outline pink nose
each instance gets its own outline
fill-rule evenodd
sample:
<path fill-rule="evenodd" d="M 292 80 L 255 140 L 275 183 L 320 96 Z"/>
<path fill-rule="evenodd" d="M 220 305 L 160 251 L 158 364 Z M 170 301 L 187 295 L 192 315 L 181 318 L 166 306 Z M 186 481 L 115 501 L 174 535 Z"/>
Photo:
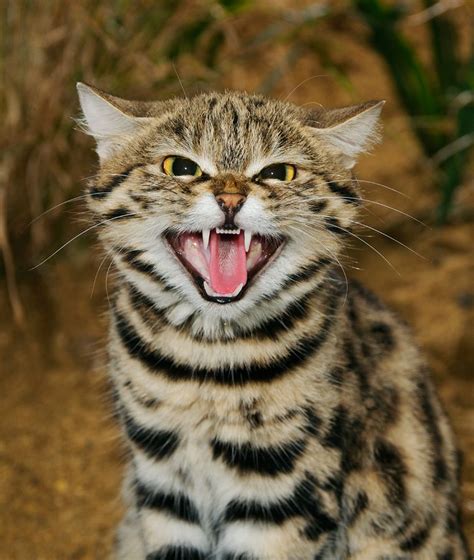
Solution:
<path fill-rule="evenodd" d="M 240 194 L 223 193 L 216 196 L 217 201 L 222 210 L 227 211 L 231 210 L 234 211 L 239 210 L 246 198 L 244 195 Z"/>

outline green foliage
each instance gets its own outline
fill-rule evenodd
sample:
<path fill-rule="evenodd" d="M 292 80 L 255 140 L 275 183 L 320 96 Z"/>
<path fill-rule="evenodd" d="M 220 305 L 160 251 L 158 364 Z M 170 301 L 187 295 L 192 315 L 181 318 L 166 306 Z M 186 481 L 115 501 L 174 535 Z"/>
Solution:
<path fill-rule="evenodd" d="M 406 15 L 400 7 L 387 4 L 381 0 L 353 0 L 354 5 L 369 27 L 371 43 L 386 63 L 401 101 L 411 119 L 412 126 L 426 154 L 438 168 L 438 182 L 442 197 L 437 211 L 437 223 L 444 223 L 452 206 L 455 192 L 462 181 L 474 140 L 474 51 L 467 61 L 461 60 L 456 30 L 448 16 L 436 14 L 433 10 L 435 4 L 434 0 L 424 0 L 431 42 L 432 66 L 423 65 L 418 54 L 400 29 Z"/>

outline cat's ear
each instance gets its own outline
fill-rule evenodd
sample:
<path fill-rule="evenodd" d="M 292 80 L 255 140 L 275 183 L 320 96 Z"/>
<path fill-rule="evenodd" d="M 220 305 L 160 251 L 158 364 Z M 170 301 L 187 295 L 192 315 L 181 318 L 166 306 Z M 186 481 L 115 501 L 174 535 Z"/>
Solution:
<path fill-rule="evenodd" d="M 132 102 L 121 99 L 105 93 L 91 86 L 78 82 L 77 87 L 80 103 L 84 118 L 82 123 L 86 132 L 95 138 L 97 146 L 96 150 L 101 161 L 109 157 L 120 144 L 141 127 L 148 119 L 135 116 L 131 109 Z"/>
<path fill-rule="evenodd" d="M 380 141 L 380 132 L 379 117 L 385 101 L 370 101 L 365 103 L 339 109 L 314 111 L 309 117 L 307 123 L 315 133 L 327 144 L 342 154 L 345 166 L 349 169 L 355 165 L 357 158 L 362 152 L 366 151 L 374 144 Z"/>

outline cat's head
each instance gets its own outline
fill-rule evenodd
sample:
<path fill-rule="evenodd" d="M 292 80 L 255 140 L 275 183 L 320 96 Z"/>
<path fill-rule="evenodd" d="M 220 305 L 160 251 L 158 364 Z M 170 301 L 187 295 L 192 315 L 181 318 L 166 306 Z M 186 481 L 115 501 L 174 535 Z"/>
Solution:
<path fill-rule="evenodd" d="M 238 92 L 204 94 L 190 98 L 148 103 L 125 101 L 82 84 L 77 84 L 87 130 L 96 140 L 101 169 L 89 190 L 89 206 L 100 229 L 101 238 L 107 249 L 115 252 L 115 262 L 124 274 L 136 274 L 136 280 L 149 294 L 155 281 L 157 298 L 161 291 L 176 292 L 194 308 L 221 318 L 235 318 L 247 311 L 259 300 L 282 296 L 282 291 L 290 289 L 292 280 L 322 261 L 336 262 L 346 235 L 352 228 L 360 198 L 352 170 L 358 155 L 377 140 L 377 123 L 383 102 L 371 102 L 343 109 L 304 109 L 289 103 Z"/>

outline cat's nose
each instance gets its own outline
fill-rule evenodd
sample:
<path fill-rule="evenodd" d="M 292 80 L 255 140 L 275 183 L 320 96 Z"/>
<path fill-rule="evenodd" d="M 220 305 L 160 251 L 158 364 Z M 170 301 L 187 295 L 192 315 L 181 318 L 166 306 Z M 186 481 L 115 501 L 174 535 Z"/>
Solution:
<path fill-rule="evenodd" d="M 234 193 L 221 193 L 223 194 L 216 195 L 216 199 L 221 209 L 227 214 L 234 214 L 238 212 L 242 206 L 246 199 L 245 195 Z"/>

